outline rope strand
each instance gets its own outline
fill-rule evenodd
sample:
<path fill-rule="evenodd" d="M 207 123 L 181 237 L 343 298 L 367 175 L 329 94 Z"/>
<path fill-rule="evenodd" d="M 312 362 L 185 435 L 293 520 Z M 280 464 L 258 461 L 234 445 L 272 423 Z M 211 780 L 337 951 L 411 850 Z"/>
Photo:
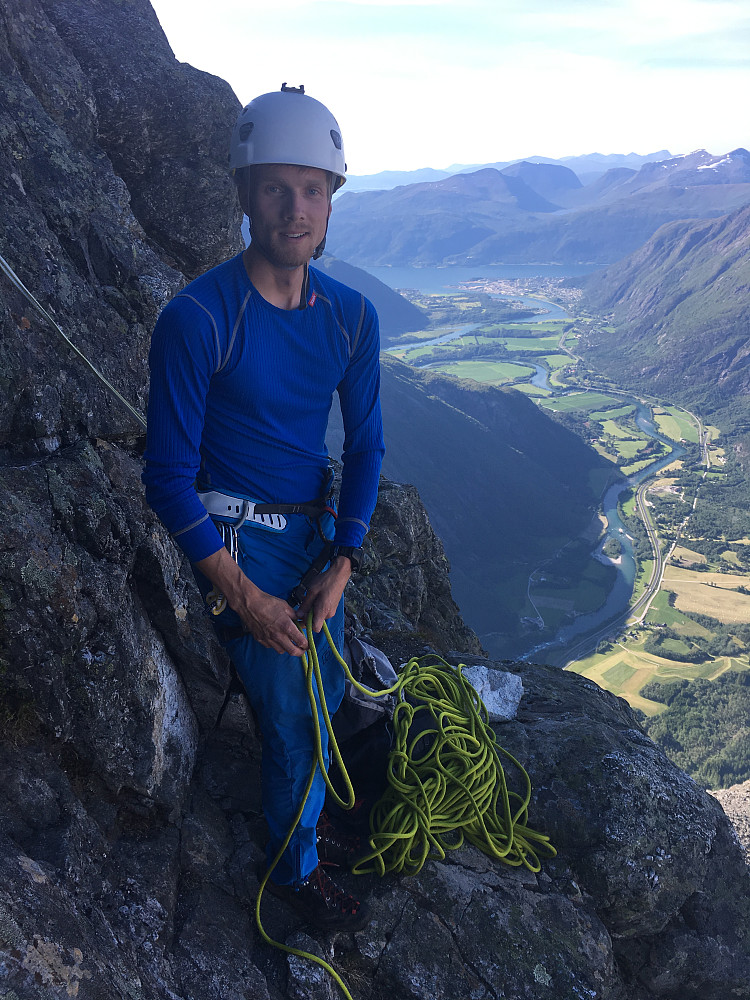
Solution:
<path fill-rule="evenodd" d="M 146 431 L 146 421 L 142 414 L 134 407 L 128 401 L 87 358 L 83 353 L 70 339 L 51 315 L 38 301 L 24 284 L 4 258 L 0 254 L 0 270 L 17 290 L 22 294 L 42 318 L 48 322 L 66 344 L 126 409 L 142 428 Z"/>

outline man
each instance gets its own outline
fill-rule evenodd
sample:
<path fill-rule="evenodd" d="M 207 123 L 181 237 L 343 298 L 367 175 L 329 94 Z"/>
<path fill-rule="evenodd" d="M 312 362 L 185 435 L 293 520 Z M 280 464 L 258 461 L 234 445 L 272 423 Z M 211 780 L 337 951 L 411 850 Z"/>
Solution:
<path fill-rule="evenodd" d="M 333 192 L 345 181 L 346 166 L 339 126 L 325 106 L 286 84 L 281 91 L 256 97 L 240 114 L 231 139 L 230 162 L 242 207 L 250 220 L 251 242 L 246 251 L 191 282 L 163 311 L 153 332 L 145 482 L 147 499 L 193 563 L 199 587 L 213 611 L 217 631 L 235 665 L 259 719 L 263 737 L 262 791 L 269 832 L 268 862 L 281 846 L 300 804 L 313 760 L 313 726 L 300 659 L 309 643 L 297 623 L 311 613 L 316 634 L 326 619 L 338 648 L 343 642 L 343 594 L 375 504 L 383 447 L 379 399 L 379 341 L 376 311 L 361 295 L 307 265 L 323 252 Z M 356 928 L 365 922 L 364 905 L 334 885 L 318 862 L 316 828 L 324 800 L 324 779 L 318 770 L 301 819 L 267 886 L 318 925 Z M 325 510 L 330 482 L 325 436 L 332 395 L 338 389 L 345 431 L 341 490 L 336 528 Z M 325 643 L 318 643 L 325 696 L 332 714 L 344 692 L 343 672 Z M 293 607 L 288 597 L 333 535 L 331 563 L 311 581 L 299 606 Z M 303 513 L 291 513 L 289 506 L 308 503 Z"/>

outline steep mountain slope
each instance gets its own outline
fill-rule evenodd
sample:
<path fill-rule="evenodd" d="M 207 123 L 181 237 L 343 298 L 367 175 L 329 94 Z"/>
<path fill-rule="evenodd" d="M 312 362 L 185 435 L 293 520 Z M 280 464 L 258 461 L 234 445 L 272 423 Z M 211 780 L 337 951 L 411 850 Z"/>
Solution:
<path fill-rule="evenodd" d="M 600 485 L 609 466 L 576 436 L 545 415 L 522 394 L 415 369 L 383 355 L 382 398 L 387 451 L 383 470 L 391 479 L 416 485 L 451 561 L 453 591 L 466 619 L 478 633 L 512 633 L 523 610 L 528 575 L 543 559 L 551 556 L 565 541 L 581 532 L 590 520 L 597 497 L 591 486 L 593 472 Z M 340 454 L 342 438 L 339 411 L 334 407 L 330 440 L 332 453 Z M 511 605 L 499 601 L 509 578 L 513 578 Z"/>
<path fill-rule="evenodd" d="M 331 250 L 354 263 L 365 264 L 529 263 L 536 262 L 608 264 L 637 249 L 663 224 L 681 219 L 716 217 L 750 203 L 750 154 L 742 148 L 720 157 L 702 151 L 643 166 L 635 173 L 621 166 L 587 187 L 576 186 L 559 165 L 519 164 L 498 172 L 488 168 L 472 174 L 460 174 L 434 184 L 410 185 L 391 191 L 341 196 L 331 223 Z"/>
<path fill-rule="evenodd" d="M 641 249 L 615 267 L 589 278 L 586 289 L 586 304 L 598 312 L 610 313 L 615 328 L 613 333 L 592 333 L 582 344 L 591 358 L 613 366 L 626 377 L 655 392 L 674 393 L 687 402 L 700 403 L 704 412 L 738 405 L 747 406 L 750 393 L 750 206 L 719 219 L 674 223 L 661 228 Z"/>
<path fill-rule="evenodd" d="M 334 278 L 356 289 L 370 299 L 377 309 L 380 325 L 381 336 L 385 339 L 397 337 L 405 333 L 425 329 L 428 323 L 426 316 L 421 310 L 377 278 L 360 268 L 355 267 L 326 253 L 322 258 L 315 262 L 314 266 L 327 272 Z"/>

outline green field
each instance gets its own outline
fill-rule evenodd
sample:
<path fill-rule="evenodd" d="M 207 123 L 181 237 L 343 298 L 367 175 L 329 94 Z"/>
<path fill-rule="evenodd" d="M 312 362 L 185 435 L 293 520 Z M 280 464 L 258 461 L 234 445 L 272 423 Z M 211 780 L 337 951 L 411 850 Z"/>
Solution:
<path fill-rule="evenodd" d="M 628 517 L 634 516 L 636 507 L 635 495 L 631 495 L 622 505 L 622 509 L 625 515 Z"/>
<path fill-rule="evenodd" d="M 670 594 L 669 590 L 661 589 L 652 602 L 645 619 L 646 623 L 664 623 L 675 630 L 687 636 L 706 637 L 711 635 L 710 631 L 686 616 L 670 604 Z"/>
<path fill-rule="evenodd" d="M 612 397 L 599 392 L 586 390 L 579 392 L 571 393 L 562 397 L 545 400 L 544 406 L 557 412 L 566 412 L 581 411 L 588 412 L 604 406 Z"/>
<path fill-rule="evenodd" d="M 476 361 L 468 360 L 436 365 L 429 370 L 439 372 L 461 378 L 466 378 L 483 383 L 500 384 L 510 382 L 533 375 L 534 369 L 521 365 L 508 362 Z"/>
<path fill-rule="evenodd" d="M 632 461 L 647 443 L 645 439 L 634 439 L 629 437 L 627 438 L 618 438 L 608 443 L 617 454 L 621 464 Z M 654 460 L 650 457 L 649 461 Z"/>
<path fill-rule="evenodd" d="M 533 397 L 546 397 L 550 395 L 550 390 L 528 383 L 523 383 L 514 386 L 515 389 L 522 392 L 527 395 Z"/>
<path fill-rule="evenodd" d="M 653 463 L 658 456 L 658 452 L 657 454 L 651 454 L 646 458 L 627 465 L 621 466 L 621 472 L 626 476 L 631 476 L 635 474 Z"/>
<path fill-rule="evenodd" d="M 561 368 L 574 362 L 572 360 L 567 354 L 553 354 L 542 357 L 540 360 L 546 364 L 553 371 Z"/>
<path fill-rule="evenodd" d="M 691 680 L 714 680 L 727 671 L 747 671 L 750 667 L 746 659 L 724 656 L 699 664 L 679 662 L 644 651 L 645 640 L 653 632 L 638 626 L 632 626 L 624 639 L 570 665 L 567 669 L 596 682 L 602 687 L 627 700 L 631 706 L 641 709 L 649 717 L 665 711 L 666 705 L 642 697 L 639 692 L 650 681 L 668 682 L 680 679 Z M 666 640 L 664 647 L 676 645 L 670 640 Z"/>
<path fill-rule="evenodd" d="M 660 432 L 665 436 L 675 441 L 683 440 L 693 443 L 699 443 L 699 435 L 695 420 L 677 406 L 654 407 L 654 419 Z"/>
<path fill-rule="evenodd" d="M 505 337 L 494 340 L 497 343 L 503 343 L 509 351 L 530 352 L 541 352 L 554 353 L 557 346 L 558 341 L 556 337 L 543 337 Z"/>
<path fill-rule="evenodd" d="M 610 690 L 617 692 L 627 682 L 635 675 L 637 669 L 619 659 L 614 666 L 610 667 L 602 672 L 602 677 L 606 679 Z"/>
<path fill-rule="evenodd" d="M 601 421 L 603 433 L 619 438 L 633 440 L 634 436 L 633 430 L 622 426 L 613 419 L 605 419 Z M 643 436 L 638 436 L 638 440 L 642 441 L 651 440 Z M 595 420 L 594 415 L 590 414 L 590 419 Z"/>
<path fill-rule="evenodd" d="M 512 321 L 483 324 L 482 329 L 509 331 L 512 335 L 513 330 L 524 331 L 525 339 L 530 339 L 534 337 L 538 334 L 545 335 L 555 334 L 555 346 L 558 343 L 561 326 L 567 321 L 563 320 L 543 320 L 531 322 L 514 322 Z"/>
<path fill-rule="evenodd" d="M 636 406 L 630 405 L 616 407 L 599 411 L 595 411 L 590 414 L 590 418 L 595 421 L 612 420 L 616 420 L 617 418 L 629 415 L 635 412 Z"/>

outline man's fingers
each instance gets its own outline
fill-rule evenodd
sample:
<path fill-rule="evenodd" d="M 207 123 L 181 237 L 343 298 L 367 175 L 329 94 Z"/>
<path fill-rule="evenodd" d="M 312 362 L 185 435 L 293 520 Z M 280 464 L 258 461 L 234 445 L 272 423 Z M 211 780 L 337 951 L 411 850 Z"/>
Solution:
<path fill-rule="evenodd" d="M 296 613 L 287 603 L 277 598 L 268 598 L 262 608 L 255 610 L 247 624 L 249 630 L 259 643 L 279 653 L 300 657 L 308 646 L 307 638 L 296 626 Z"/>
<path fill-rule="evenodd" d="M 308 646 L 307 640 L 303 633 L 293 624 L 293 630 L 289 630 L 285 628 L 274 636 L 276 643 L 274 647 L 278 652 L 287 653 L 296 656 L 301 656 Z"/>
<path fill-rule="evenodd" d="M 261 643 L 280 653 L 284 653 L 299 657 L 305 652 L 307 645 L 306 641 L 299 631 L 296 637 L 290 635 L 280 634 L 269 636 Z"/>

